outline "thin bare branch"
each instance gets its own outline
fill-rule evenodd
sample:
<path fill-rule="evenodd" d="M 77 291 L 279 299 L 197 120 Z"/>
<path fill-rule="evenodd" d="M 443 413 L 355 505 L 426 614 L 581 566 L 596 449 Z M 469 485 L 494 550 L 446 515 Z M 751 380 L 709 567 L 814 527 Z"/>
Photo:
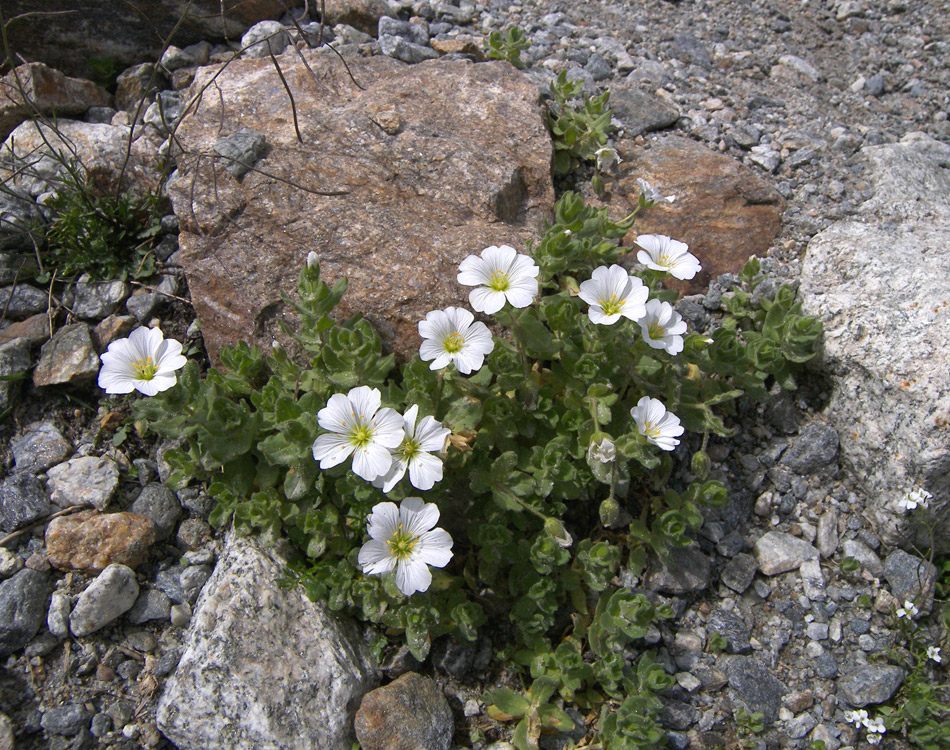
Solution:
<path fill-rule="evenodd" d="M 294 96 L 272 51 L 269 56 L 286 91 L 289 99 L 292 112 L 293 122 L 296 135 L 298 142 L 303 144 L 303 140 L 299 129 L 297 113 Z"/>

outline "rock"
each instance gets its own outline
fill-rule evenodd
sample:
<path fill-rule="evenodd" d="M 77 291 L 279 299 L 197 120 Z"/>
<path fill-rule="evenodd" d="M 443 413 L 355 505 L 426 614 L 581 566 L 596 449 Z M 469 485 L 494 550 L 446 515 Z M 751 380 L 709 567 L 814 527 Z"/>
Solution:
<path fill-rule="evenodd" d="M 413 64 L 437 58 L 439 55 L 437 51 L 428 46 L 412 43 L 401 37 L 389 35 L 379 37 L 380 50 L 383 54 L 409 64 Z"/>
<path fill-rule="evenodd" d="M 882 73 L 877 73 L 867 80 L 865 87 L 868 95 L 878 98 L 884 94 L 886 89 L 884 77 Z"/>
<path fill-rule="evenodd" d="M 8 578 L 20 570 L 23 564 L 19 557 L 5 547 L 0 547 L 0 579 Z"/>
<path fill-rule="evenodd" d="M 710 561 L 695 543 L 687 547 L 671 548 L 665 557 L 651 556 L 644 578 L 644 587 L 651 591 L 677 595 L 706 589 L 710 581 Z"/>
<path fill-rule="evenodd" d="M 158 706 L 157 726 L 180 750 L 196 750 L 214 746 L 271 749 L 293 746 L 349 750 L 352 740 L 351 718 L 357 701 L 376 680 L 366 646 L 349 623 L 330 613 L 325 605 L 309 601 L 301 588 L 285 589 L 276 584 L 287 563 L 264 551 L 257 541 L 231 535 L 213 575 L 198 600 L 185 641 L 185 649 L 174 675 L 169 679 Z"/>
<path fill-rule="evenodd" d="M 26 376 L 31 365 L 30 352 L 30 342 L 25 339 L 15 339 L 6 343 L 0 344 L 0 377 L 4 378 L 0 383 L 0 413 L 4 412 L 16 403 L 20 393 L 23 378 L 15 378 L 19 375 Z"/>
<path fill-rule="evenodd" d="M 134 571 L 125 565 L 110 563 L 80 595 L 70 616 L 70 628 L 74 636 L 81 637 L 97 631 L 109 624 L 131 608 L 139 594 L 139 588 Z"/>
<path fill-rule="evenodd" d="M 135 319 L 131 316 L 119 316 L 111 315 L 98 323 L 93 330 L 92 335 L 97 351 L 105 351 L 110 343 L 118 339 L 127 337 L 137 325 Z"/>
<path fill-rule="evenodd" d="M 99 510 L 105 510 L 117 488 L 119 480 L 118 468 L 113 460 L 101 457 L 81 456 L 50 468 L 47 473 L 51 502 L 61 508 L 65 508 L 77 505 L 90 505 Z"/>
<path fill-rule="evenodd" d="M 740 594 L 746 591 L 754 578 L 758 568 L 758 563 L 754 557 L 746 553 L 738 553 L 724 567 L 720 574 L 720 579 L 724 585 Z"/>
<path fill-rule="evenodd" d="M 378 38 L 381 40 L 383 36 L 393 36 L 402 38 L 409 42 L 419 45 L 427 45 L 429 42 L 429 33 L 426 27 L 417 23 L 411 23 L 407 21 L 402 21 L 395 18 L 384 16 L 379 19 L 378 28 Z"/>
<path fill-rule="evenodd" d="M 799 571 L 802 581 L 804 594 L 810 601 L 817 602 L 825 601 L 827 598 L 827 593 L 825 589 L 825 583 L 820 564 L 817 559 L 808 559 L 801 563 L 799 567 Z"/>
<path fill-rule="evenodd" d="M 47 615 L 47 625 L 48 629 L 52 635 L 59 639 L 65 639 L 69 634 L 69 617 L 72 607 L 69 597 L 59 592 L 54 592 L 51 597 L 50 604 Z"/>
<path fill-rule="evenodd" d="M 468 293 L 454 282 L 460 260 L 490 244 L 520 246 L 538 232 L 554 201 L 550 175 L 550 143 L 533 83 L 504 62 L 434 61 L 406 67 L 386 57 L 350 60 L 350 69 L 365 90 L 356 89 L 346 72 L 323 51 L 304 52 L 313 68 L 327 71 L 321 88 L 314 87 L 298 58 L 283 60 L 284 75 L 295 92 L 303 146 L 287 126 L 287 94 L 269 61 L 237 60 L 214 79 L 222 97 L 207 97 L 179 125 L 178 136 L 189 153 L 209 153 L 220 133 L 247 127 L 265 133 L 271 152 L 257 165 L 269 174 L 288 175 L 305 190 L 255 172 L 245 176 L 239 184 L 221 175 L 213 179 L 211 161 L 204 157 L 196 174 L 194 158 L 179 159 L 179 176 L 168 188 L 182 227 L 180 253 L 209 354 L 215 359 L 221 347 L 256 329 L 258 342 L 269 346 L 285 313 L 280 294 L 296 288 L 296 279 L 309 251 L 316 252 L 328 284 L 348 276 L 350 289 L 337 314 L 364 313 L 379 329 L 384 342 L 405 358 L 416 353 L 419 342 L 417 324 L 430 310 L 463 303 Z M 372 121 L 377 112 L 397 112 L 402 127 L 392 136 Z M 206 84 L 219 67 L 200 69 L 191 91 Z M 249 263 L 247 233 L 264 238 Z M 306 190 L 327 191 L 346 194 L 318 195 Z"/>
<path fill-rule="evenodd" d="M 684 34 L 675 34 L 673 37 L 673 54 L 680 60 L 684 62 L 692 63 L 704 68 L 710 68 L 712 63 L 710 55 L 708 51 L 701 41 L 692 35 Z"/>
<path fill-rule="evenodd" d="M 164 71 L 153 63 L 147 62 L 127 68 L 117 77 L 116 86 L 116 103 L 119 109 L 128 112 L 133 113 L 144 108 L 141 104 L 142 100 L 153 101 L 158 92 L 168 88 L 168 79 Z"/>
<path fill-rule="evenodd" d="M 39 344 L 48 340 L 51 334 L 50 330 L 51 324 L 49 315 L 45 313 L 38 313 L 22 321 L 12 323 L 5 328 L 0 329 L 0 345 L 4 345 L 18 339 L 24 340 L 31 345 Z"/>
<path fill-rule="evenodd" d="M 68 704 L 50 709 L 44 711 L 41 720 L 41 726 L 48 734 L 62 736 L 74 736 L 80 733 L 88 724 L 93 715 L 91 711 L 87 710 L 83 704 Z"/>
<path fill-rule="evenodd" d="M 33 198 L 26 190 L 9 184 L 0 194 L 0 249 L 28 250 L 35 235 L 39 234 L 38 229 L 45 221 L 42 213 Z M 3 283 L 11 283 L 13 277 L 3 279 Z M 4 267 L 4 277 L 9 275 Z"/>
<path fill-rule="evenodd" d="M 5 18 L 12 21 L 7 28 L 11 54 L 19 53 L 27 58 L 41 61 L 69 75 L 92 76 L 91 58 L 105 58 L 114 61 L 119 69 L 146 60 L 157 60 L 162 53 L 164 40 L 169 38 L 174 28 L 174 43 L 183 48 L 207 39 L 239 38 L 248 27 L 264 19 L 280 17 L 287 10 L 283 0 L 199 0 L 183 5 L 175 0 L 155 0 L 149 3 L 146 12 L 136 12 L 133 8 L 119 4 L 106 8 L 96 5 L 78 5 L 70 0 L 11 0 L 3 5 Z M 31 11 L 59 11 L 38 16 L 34 13 L 21 19 L 15 17 Z"/>
<path fill-rule="evenodd" d="M 25 647 L 36 634 L 45 622 L 48 603 L 51 591 L 48 574 L 30 569 L 23 569 L 7 580 L 0 582 L 0 657 L 4 657 Z"/>
<path fill-rule="evenodd" d="M 745 709 L 750 714 L 760 711 L 767 726 L 777 720 L 782 697 L 787 691 L 784 685 L 772 675 L 769 669 L 752 657 L 732 656 L 724 660 L 730 695 L 734 703 Z"/>
<path fill-rule="evenodd" d="M 934 529 L 935 553 L 950 552 L 950 527 L 945 510 L 950 503 L 950 444 L 946 416 L 950 411 L 950 392 L 945 388 L 950 352 L 937 342 L 950 341 L 950 318 L 936 302 L 946 298 L 945 284 L 932 269 L 950 266 L 950 173 L 944 166 L 950 158 L 950 146 L 913 132 L 897 143 L 864 148 L 875 193 L 851 219 L 835 223 L 810 241 L 802 267 L 801 292 L 805 313 L 819 317 L 824 325 L 824 364 L 835 385 L 825 414 L 839 433 L 850 437 L 841 446 L 841 460 L 864 490 L 869 502 L 867 510 L 887 544 L 931 545 L 927 524 L 896 516 L 890 509 L 917 484 L 934 494 L 930 507 L 932 517 L 946 519 Z"/>
<path fill-rule="evenodd" d="M 33 383 L 38 387 L 65 384 L 86 385 L 95 381 L 99 370 L 99 358 L 92 341 L 88 325 L 83 322 L 61 327 L 48 342 L 42 346 L 39 359 L 33 374 Z"/>
<path fill-rule="evenodd" d="M 324 11 L 324 20 L 327 25 L 332 26 L 343 23 L 371 36 L 376 34 L 381 17 L 392 15 L 394 10 L 383 0 L 327 0 L 320 4 Z"/>
<path fill-rule="evenodd" d="M 156 538 L 155 526 L 150 519 L 127 512 L 103 514 L 90 510 L 56 518 L 49 523 L 45 537 L 48 558 L 51 565 L 61 570 L 79 570 L 90 573 L 98 573 L 110 565 L 118 563 L 133 568 L 139 565 L 144 560 Z"/>
<path fill-rule="evenodd" d="M 47 116 L 58 117 L 84 114 L 91 106 L 107 106 L 110 102 L 110 96 L 106 91 L 90 81 L 71 78 L 41 63 L 30 63 L 19 66 L 0 80 L 0 140 L 4 138 L 24 120 L 32 118 L 37 111 Z"/>
<path fill-rule="evenodd" d="M 363 750 L 415 750 L 420 747 L 429 750 L 449 750 L 453 733 L 453 723 L 451 710 L 440 688 L 429 678 L 410 671 L 388 685 L 369 692 L 363 698 L 355 719 L 356 736 Z"/>
<path fill-rule="evenodd" d="M 623 138 L 617 147 L 622 159 L 618 176 L 604 179 L 612 214 L 618 219 L 630 213 L 637 204 L 639 192 L 636 179 L 644 178 L 664 195 L 675 195 L 675 203 L 655 206 L 638 218 L 635 229 L 627 235 L 623 244 L 632 246 L 638 234 L 663 234 L 687 243 L 691 252 L 699 258 L 703 269 L 691 282 L 681 282 L 675 285 L 687 294 L 705 292 L 710 280 L 723 273 L 739 271 L 751 255 L 766 255 L 773 238 L 780 232 L 784 200 L 774 188 L 738 161 L 712 151 L 702 144 L 677 135 L 664 135 L 651 142 L 651 148 L 644 149 Z M 635 261 L 635 251 L 629 258 Z"/>
<path fill-rule="evenodd" d="M 51 151 L 69 154 L 74 168 L 81 169 L 94 186 L 105 192 L 113 191 L 122 173 L 120 187 L 141 193 L 159 188 L 162 176 L 156 161 L 156 148 L 147 138 L 139 137 L 133 143 L 124 172 L 121 167 L 126 163 L 130 128 L 125 126 L 60 119 L 55 123 L 58 134 L 49 126 L 30 121 L 24 122 L 13 131 L 3 145 L 3 158 L 0 162 L 0 178 L 24 189 L 34 196 L 50 190 L 51 184 L 65 178 L 66 170 L 59 160 L 50 156 Z"/>
<path fill-rule="evenodd" d="M 900 667 L 893 665 L 869 665 L 860 668 L 856 671 L 839 679 L 838 684 L 838 691 L 842 698 L 854 707 L 858 708 L 887 701 L 894 695 L 904 681 L 905 675 Z"/>
<path fill-rule="evenodd" d="M 860 562 L 867 571 L 872 575 L 879 578 L 883 575 L 884 569 L 883 565 L 877 554 L 861 541 L 854 539 L 849 539 L 844 542 L 842 546 L 842 551 L 844 556 L 853 558 Z"/>
<path fill-rule="evenodd" d="M 195 603 L 203 587 L 209 578 L 212 572 L 212 567 L 205 565 L 194 565 L 186 568 L 182 573 L 180 578 L 184 601 L 190 605 Z"/>
<path fill-rule="evenodd" d="M 751 148 L 749 156 L 747 157 L 748 161 L 760 167 L 770 173 L 774 173 L 777 169 L 781 161 L 780 153 L 766 145 L 758 145 Z"/>
<path fill-rule="evenodd" d="M 7 477 L 0 486 L 0 530 L 11 532 L 29 525 L 50 515 L 50 502 L 46 491 L 41 482 L 34 476 L 24 473 L 17 473 Z"/>
<path fill-rule="evenodd" d="M 132 513 L 147 517 L 153 521 L 156 529 L 157 539 L 161 541 L 169 537 L 174 532 L 176 523 L 181 514 L 181 506 L 175 494 L 165 486 L 159 483 L 153 482 L 144 487 L 130 509 Z"/>
<path fill-rule="evenodd" d="M 140 624 L 153 620 L 165 620 L 169 617 L 171 601 L 164 593 L 156 589 L 151 588 L 142 591 L 134 604 L 127 613 L 127 619 L 134 624 Z"/>
<path fill-rule="evenodd" d="M 935 587 L 937 576 L 937 568 L 930 562 L 898 549 L 888 555 L 883 564 L 883 574 L 889 585 L 893 594 L 900 602 L 909 601 L 913 602 L 923 617 L 929 614 L 933 605 Z"/>
<path fill-rule="evenodd" d="M 618 81 L 611 85 L 609 102 L 614 117 L 622 122 L 626 136 L 633 138 L 645 132 L 660 130 L 674 125 L 680 117 L 678 110 L 661 98 L 643 92 L 630 81 Z"/>
<path fill-rule="evenodd" d="M 47 310 L 49 303 L 49 298 L 46 292 L 26 284 L 18 284 L 0 290 L 0 306 L 5 310 L 8 317 L 14 319 L 22 319 Z"/>
<path fill-rule="evenodd" d="M 781 457 L 781 463 L 798 474 L 811 474 L 834 462 L 838 452 L 839 440 L 837 431 L 831 426 L 822 422 L 813 422 L 805 427 Z"/>
<path fill-rule="evenodd" d="M 241 38 L 242 55 L 247 58 L 268 58 L 272 55 L 277 56 L 281 54 L 290 42 L 289 35 L 283 25 L 276 21 L 265 20 L 259 22 L 250 28 Z"/>
<path fill-rule="evenodd" d="M 197 60 L 192 55 L 173 45 L 168 45 L 160 60 L 161 66 L 170 72 L 184 68 L 193 67 L 199 64 Z"/>
<path fill-rule="evenodd" d="M 822 558 L 826 559 L 834 555 L 838 546 L 838 512 L 833 509 L 824 513 L 819 517 L 817 526 L 816 545 Z"/>
<path fill-rule="evenodd" d="M 51 422 L 45 421 L 30 426 L 22 436 L 13 440 L 11 446 L 15 461 L 16 469 L 23 472 L 38 473 L 62 461 L 71 450 L 70 445 L 56 427 Z"/>
<path fill-rule="evenodd" d="M 709 616 L 707 620 L 707 630 L 720 635 L 725 639 L 727 652 L 731 654 L 743 654 L 751 651 L 750 636 L 750 630 L 743 619 L 733 612 L 720 609 L 715 609 Z"/>
<path fill-rule="evenodd" d="M 222 157 L 225 171 L 234 177 L 239 178 L 248 172 L 254 164 L 264 153 L 266 149 L 266 136 L 262 133 L 245 127 L 233 134 L 219 139 L 214 144 L 213 149 L 215 153 Z"/>
<path fill-rule="evenodd" d="M 816 548 L 803 540 L 786 533 L 774 531 L 769 531 L 755 543 L 754 548 L 759 567 L 763 574 L 771 576 L 797 569 L 806 559 L 818 559 L 819 555 Z"/>
<path fill-rule="evenodd" d="M 801 74 L 813 82 L 817 82 L 823 80 L 824 76 L 812 65 L 801 57 L 789 54 L 779 56 L 779 64 L 795 71 Z"/>

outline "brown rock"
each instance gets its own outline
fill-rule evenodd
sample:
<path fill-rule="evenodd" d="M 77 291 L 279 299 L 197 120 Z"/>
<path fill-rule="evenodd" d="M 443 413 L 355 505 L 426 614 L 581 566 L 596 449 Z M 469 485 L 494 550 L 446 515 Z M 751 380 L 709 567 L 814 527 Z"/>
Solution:
<path fill-rule="evenodd" d="M 363 750 L 448 750 L 453 732 L 452 712 L 442 692 L 433 680 L 410 671 L 388 685 L 369 692 L 364 696 L 354 721 L 357 738 Z"/>
<path fill-rule="evenodd" d="M 90 510 L 53 519 L 48 525 L 45 540 L 48 558 L 53 567 L 63 570 L 78 570 L 90 573 L 99 573 L 110 564 L 117 563 L 134 568 L 144 560 L 150 548 L 156 541 L 155 525 L 149 518 L 126 512 L 103 514 Z"/>
<path fill-rule="evenodd" d="M 111 315 L 98 323 L 93 330 L 92 336 L 96 349 L 100 352 L 105 351 L 110 343 L 118 339 L 127 337 L 138 324 L 135 318 L 129 315 Z"/>
<path fill-rule="evenodd" d="M 478 64 L 439 60 L 408 66 L 383 56 L 349 63 L 359 89 L 332 55 L 309 52 L 310 65 L 318 74 L 318 85 L 295 56 L 282 58 L 283 73 L 294 93 L 302 143 L 297 141 L 285 89 L 269 60 L 238 60 L 215 78 L 215 90 L 180 125 L 177 136 L 190 156 L 179 158 L 179 176 L 168 189 L 181 224 L 180 254 L 209 352 L 215 359 L 222 345 L 250 339 L 267 347 L 277 332 L 276 319 L 286 315 L 280 294 L 296 289 L 296 279 L 309 251 L 317 252 L 327 284 L 347 276 L 350 289 L 337 312 L 340 317 L 362 312 L 377 326 L 385 345 L 408 357 L 415 353 L 419 344 L 417 325 L 429 310 L 467 303 L 468 291 L 455 281 L 459 261 L 493 244 L 520 247 L 540 232 L 554 202 L 550 171 L 551 147 L 535 85 L 505 62 Z M 205 156 L 196 164 L 195 153 L 210 154 L 216 140 L 245 128 L 265 133 L 269 151 L 238 181 Z M 196 91 L 219 72 L 213 67 L 201 69 L 191 90 Z"/>
<path fill-rule="evenodd" d="M 99 358 L 93 345 L 88 326 L 82 322 L 60 328 L 49 341 L 44 344 L 41 350 L 40 357 L 33 374 L 33 381 L 35 386 L 46 386 L 60 384 L 85 384 L 94 380 L 99 370 Z"/>
<path fill-rule="evenodd" d="M 780 230 L 784 201 L 774 188 L 736 160 L 714 152 L 701 144 L 676 135 L 667 135 L 650 142 L 650 148 L 637 147 L 630 141 L 621 141 L 618 150 L 622 158 L 619 177 L 606 180 L 612 214 L 619 218 L 629 213 L 637 204 L 637 178 L 644 178 L 663 194 L 677 196 L 674 204 L 662 204 L 643 211 L 623 242 L 634 250 L 630 258 L 636 261 L 635 240 L 638 234 L 662 234 L 687 243 L 692 253 L 700 259 L 703 269 L 692 281 L 666 284 L 688 293 L 697 293 L 705 290 L 711 278 L 727 272 L 738 272 L 752 255 L 764 255 Z"/>
<path fill-rule="evenodd" d="M 108 106 L 112 97 L 106 91 L 90 81 L 71 78 L 41 63 L 31 63 L 18 67 L 0 80 L 0 139 L 4 139 L 18 125 L 38 112 L 51 116 L 77 115 L 85 113 L 92 106 Z"/>
<path fill-rule="evenodd" d="M 345 24 L 376 37 L 380 17 L 393 15 L 388 4 L 382 0 L 326 0 L 323 5 L 325 12 L 325 23 L 331 26 L 338 24 Z"/>
<path fill-rule="evenodd" d="M 430 46 L 441 54 L 448 54 L 452 53 L 461 54 L 469 54 L 474 55 L 477 60 L 485 60 L 484 52 L 471 35 L 465 34 L 461 34 L 456 37 L 444 40 L 434 39 L 430 40 Z"/>
<path fill-rule="evenodd" d="M 0 330 L 0 345 L 18 338 L 26 339 L 32 345 L 42 343 L 49 340 L 51 323 L 49 315 L 45 313 L 39 313 L 21 321 L 12 323 L 8 326 Z M 54 315 L 54 326 L 56 316 Z"/>

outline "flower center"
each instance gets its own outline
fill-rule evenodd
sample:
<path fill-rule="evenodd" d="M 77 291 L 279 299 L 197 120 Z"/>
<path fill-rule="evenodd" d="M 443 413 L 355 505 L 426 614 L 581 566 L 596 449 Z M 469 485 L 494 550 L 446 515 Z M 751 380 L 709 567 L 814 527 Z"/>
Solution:
<path fill-rule="evenodd" d="M 132 362 L 132 369 L 135 379 L 148 381 L 152 379 L 157 372 L 158 368 L 153 362 L 151 356 L 146 356 L 145 358 Z"/>
<path fill-rule="evenodd" d="M 450 354 L 454 354 L 459 352 L 463 348 L 465 341 L 464 337 L 462 336 L 457 331 L 452 333 L 443 340 L 443 347 L 446 352 Z"/>
<path fill-rule="evenodd" d="M 410 438 L 406 438 L 401 446 L 400 450 L 404 459 L 407 463 L 410 462 L 421 452 L 419 443 L 415 440 Z"/>
<path fill-rule="evenodd" d="M 391 556 L 400 559 L 406 559 L 410 557 L 418 541 L 418 537 L 404 530 L 401 523 L 396 532 L 387 542 Z"/>
<path fill-rule="evenodd" d="M 657 425 L 651 422 L 647 421 L 644 424 L 644 434 L 648 437 L 655 437 L 659 435 L 660 431 Z"/>
<path fill-rule="evenodd" d="M 488 285 L 491 290 L 495 292 L 504 292 L 508 290 L 510 283 L 508 274 L 506 272 L 499 270 L 495 270 L 491 275 L 488 281 Z"/>
<path fill-rule="evenodd" d="M 651 339 L 656 340 L 663 338 L 666 334 L 666 329 L 661 325 L 657 322 L 654 322 L 649 325 L 648 330 L 649 335 Z"/>
<path fill-rule="evenodd" d="M 618 299 L 617 295 L 612 293 L 607 299 L 600 299 L 599 303 L 605 316 L 608 316 L 620 314 L 625 303 L 624 299 Z"/>
<path fill-rule="evenodd" d="M 656 264 L 667 267 L 671 267 L 672 263 L 671 256 L 666 254 L 660 254 Z"/>
<path fill-rule="evenodd" d="M 350 443 L 356 448 L 364 448 L 371 442 L 373 435 L 373 430 L 371 426 L 360 422 L 352 431 L 350 435 Z"/>

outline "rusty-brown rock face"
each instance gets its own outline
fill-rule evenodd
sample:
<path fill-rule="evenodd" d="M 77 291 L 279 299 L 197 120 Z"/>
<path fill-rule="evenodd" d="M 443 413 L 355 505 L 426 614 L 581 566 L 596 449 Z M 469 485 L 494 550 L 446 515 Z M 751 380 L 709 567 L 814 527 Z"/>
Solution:
<path fill-rule="evenodd" d="M 134 568 L 144 560 L 150 548 L 156 542 L 156 531 L 153 521 L 143 516 L 126 512 L 103 514 L 93 511 L 83 511 L 78 513 L 53 519 L 48 525 L 45 537 L 48 558 L 51 565 L 62 570 L 78 570 L 89 573 L 99 573 L 110 564 L 117 563 Z"/>
<path fill-rule="evenodd" d="M 297 139 L 288 95 L 270 60 L 239 60 L 219 74 L 217 66 L 199 70 L 191 94 L 214 82 L 177 131 L 186 155 L 179 160 L 180 175 L 168 188 L 181 224 L 182 260 L 209 353 L 215 358 L 223 345 L 247 339 L 268 346 L 283 310 L 280 293 L 295 291 L 297 276 L 310 250 L 318 253 L 325 281 L 332 283 L 346 275 L 350 288 L 338 312 L 343 316 L 362 312 L 379 328 L 385 344 L 406 357 L 417 351 L 417 324 L 429 310 L 466 303 L 467 291 L 456 284 L 458 262 L 494 243 L 523 248 L 526 240 L 537 235 L 554 202 L 550 173 L 551 147 L 535 85 L 506 62 L 474 64 L 463 61 L 434 61 L 408 66 L 386 57 L 350 60 L 353 82 L 339 60 L 323 52 L 307 55 L 316 81 L 296 56 L 283 55 L 279 62 L 294 97 L 301 140 Z M 266 134 L 266 149 L 252 171 L 237 180 L 210 158 L 215 141 L 247 128 Z"/>
<path fill-rule="evenodd" d="M 735 159 L 715 153 L 703 145 L 680 136 L 668 135 L 649 143 L 649 148 L 636 147 L 630 142 L 621 142 L 619 152 L 623 160 L 618 178 L 606 181 L 613 216 L 620 218 L 636 207 L 638 192 L 636 178 L 644 178 L 663 194 L 677 196 L 674 204 L 661 204 L 643 212 L 623 242 L 632 247 L 638 234 L 662 234 L 687 243 L 691 252 L 700 259 L 703 269 L 691 282 L 669 283 L 688 293 L 702 292 L 716 275 L 740 270 L 751 255 L 765 255 L 773 239 L 780 231 L 784 200 L 772 186 Z"/>

